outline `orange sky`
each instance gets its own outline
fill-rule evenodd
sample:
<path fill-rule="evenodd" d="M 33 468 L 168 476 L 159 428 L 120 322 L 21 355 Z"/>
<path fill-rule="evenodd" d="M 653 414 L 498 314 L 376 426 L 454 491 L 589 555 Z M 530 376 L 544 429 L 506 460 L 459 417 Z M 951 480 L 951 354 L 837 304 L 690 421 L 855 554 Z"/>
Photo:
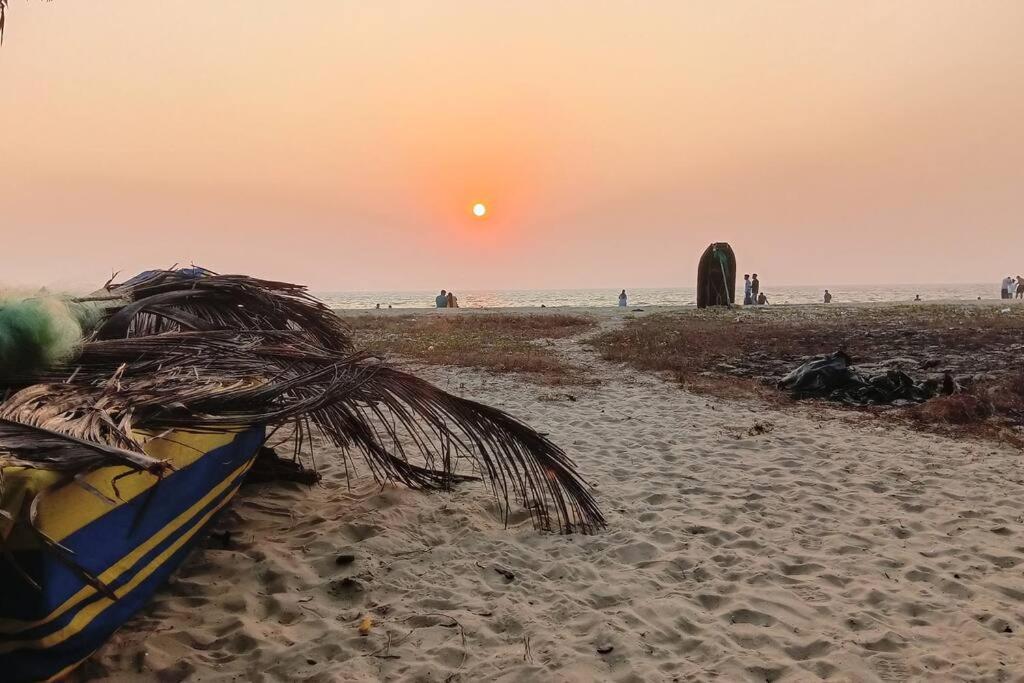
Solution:
<path fill-rule="evenodd" d="M 303 282 L 318 290 L 691 286 L 696 259 L 709 241 L 731 241 L 742 269 L 779 284 L 995 281 L 1024 269 L 1024 2 L 766 2 L 421 0 L 169 3 L 152 0 L 12 2 L 0 64 L 0 230 L 4 238 L 3 283 L 82 287 L 102 283 L 114 268 L 128 272 L 180 262 Z M 489 204 L 486 221 L 470 215 L 475 201 Z"/>

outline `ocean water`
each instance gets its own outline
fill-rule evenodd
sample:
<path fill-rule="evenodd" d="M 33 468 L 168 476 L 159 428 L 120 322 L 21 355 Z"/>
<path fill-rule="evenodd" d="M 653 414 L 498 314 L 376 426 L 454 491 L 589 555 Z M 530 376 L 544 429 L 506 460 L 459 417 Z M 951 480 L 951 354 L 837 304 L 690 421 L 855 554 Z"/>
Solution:
<path fill-rule="evenodd" d="M 456 291 L 460 307 L 469 308 L 546 307 L 572 306 L 583 307 L 616 306 L 619 289 L 538 289 L 534 290 L 472 290 Z M 911 301 L 918 295 L 924 300 L 959 300 L 998 299 L 1000 286 L 997 282 L 977 284 L 873 285 L 828 286 L 835 303 L 886 302 Z M 429 308 L 434 306 L 435 291 L 381 291 L 377 292 L 313 292 L 316 296 L 333 308 L 354 309 L 372 309 L 379 303 L 382 308 Z M 696 290 L 693 286 L 673 288 L 627 288 L 630 307 L 647 305 L 696 306 Z M 774 286 L 762 281 L 762 290 L 772 304 L 820 303 L 825 288 L 816 286 Z"/>

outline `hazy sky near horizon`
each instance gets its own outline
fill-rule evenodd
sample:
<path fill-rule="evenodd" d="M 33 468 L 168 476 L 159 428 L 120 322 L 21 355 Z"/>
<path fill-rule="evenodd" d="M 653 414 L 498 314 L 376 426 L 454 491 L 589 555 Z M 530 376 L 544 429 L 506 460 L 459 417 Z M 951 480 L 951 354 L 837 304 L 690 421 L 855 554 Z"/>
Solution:
<path fill-rule="evenodd" d="M 710 241 L 730 241 L 742 272 L 757 271 L 766 283 L 993 282 L 1024 269 L 1024 2 L 917 0 L 875 2 L 601 1 L 309 0 L 300 4 L 238 0 L 170 5 L 156 0 L 12 2 L 0 62 L 0 222 L 6 252 L 0 283 L 80 288 L 100 285 L 114 269 L 128 272 L 180 262 L 301 282 L 319 290 L 691 286 L 699 254 Z M 484 221 L 471 216 L 478 200 L 491 210 Z"/>

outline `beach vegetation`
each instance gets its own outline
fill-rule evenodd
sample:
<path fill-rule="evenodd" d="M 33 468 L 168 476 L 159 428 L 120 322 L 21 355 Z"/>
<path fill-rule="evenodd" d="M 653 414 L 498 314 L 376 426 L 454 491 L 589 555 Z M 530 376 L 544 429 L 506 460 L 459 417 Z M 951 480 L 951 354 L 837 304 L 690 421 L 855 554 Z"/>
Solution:
<path fill-rule="evenodd" d="M 1024 308 L 965 304 L 918 306 L 906 305 L 829 307 L 808 306 L 747 310 L 737 308 L 682 311 L 634 318 L 621 327 L 594 336 L 587 342 L 607 361 L 622 363 L 640 371 L 662 373 L 692 391 L 726 397 L 751 396 L 777 404 L 791 402 L 788 396 L 775 388 L 775 383 L 790 370 L 811 358 L 844 349 L 861 368 L 899 368 L 918 379 L 941 380 L 946 373 L 956 378 L 960 389 L 953 395 L 936 397 L 918 406 L 863 409 L 908 421 L 912 426 L 951 433 L 970 433 L 1019 441 L 1024 420 L 1024 374 L 1018 369 L 1024 349 Z"/>
<path fill-rule="evenodd" d="M 588 316 L 565 314 L 528 314 L 488 313 L 464 315 L 419 315 L 413 314 L 371 315 L 349 315 L 344 318 L 360 346 L 377 355 L 418 361 L 429 364 L 476 368 L 499 373 L 516 373 L 541 384 L 556 385 L 586 383 L 581 370 L 562 358 L 551 346 L 553 341 L 589 332 L 597 323 Z"/>

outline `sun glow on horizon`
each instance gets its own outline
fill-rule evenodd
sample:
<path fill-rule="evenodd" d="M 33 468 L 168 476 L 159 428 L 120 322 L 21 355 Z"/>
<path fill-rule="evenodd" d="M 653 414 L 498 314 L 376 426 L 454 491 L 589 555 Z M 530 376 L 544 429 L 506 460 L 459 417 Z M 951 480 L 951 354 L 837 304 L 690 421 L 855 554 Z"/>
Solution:
<path fill-rule="evenodd" d="M 479 218 L 484 217 L 487 213 L 487 208 L 485 204 L 481 203 L 477 203 L 473 205 L 472 209 L 473 215 Z"/>

